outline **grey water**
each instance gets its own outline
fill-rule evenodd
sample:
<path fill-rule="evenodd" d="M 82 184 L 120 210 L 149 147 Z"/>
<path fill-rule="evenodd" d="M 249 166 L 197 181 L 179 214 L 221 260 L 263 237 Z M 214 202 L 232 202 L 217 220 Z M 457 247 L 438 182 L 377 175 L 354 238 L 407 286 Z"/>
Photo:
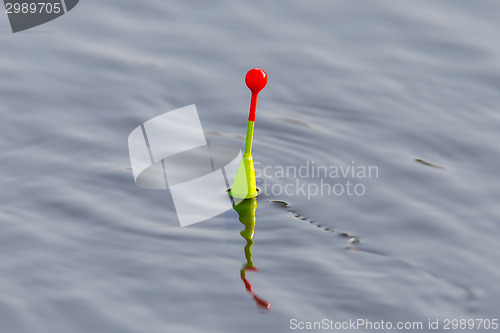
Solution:
<path fill-rule="evenodd" d="M 12 35 L 6 14 L 0 14 L 0 321 L 3 332 L 295 332 L 293 324 L 329 320 L 340 323 L 360 319 L 373 322 L 423 322 L 422 331 L 429 331 L 428 322 L 439 320 L 439 331 L 445 331 L 446 319 L 499 320 L 500 152 L 500 5 L 499 1 L 325 1 L 175 1 L 85 0 L 63 17 L 33 29 Z M 247 261 L 239 216 L 234 210 L 190 227 L 180 228 L 169 191 L 143 190 L 133 182 L 126 138 L 135 127 L 162 113 L 195 103 L 208 141 L 226 139 L 243 146 L 250 94 L 243 81 L 246 71 L 255 66 L 266 70 L 270 81 L 259 97 L 253 152 L 261 195 L 257 199 L 256 221 L 251 252 L 256 271 L 246 271 L 253 293 L 270 304 L 270 310 L 264 309 L 247 289 L 239 273 Z M 469 331 L 493 331 L 474 326 Z M 362 326 L 357 331 L 374 331 Z"/>

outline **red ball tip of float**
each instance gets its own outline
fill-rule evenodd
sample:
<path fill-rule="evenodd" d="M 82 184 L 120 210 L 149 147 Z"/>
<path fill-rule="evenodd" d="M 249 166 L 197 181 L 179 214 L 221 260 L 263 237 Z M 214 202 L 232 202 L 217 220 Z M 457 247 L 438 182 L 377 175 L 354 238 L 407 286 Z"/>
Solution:
<path fill-rule="evenodd" d="M 245 82 L 247 86 L 252 92 L 253 93 L 257 93 L 261 91 L 266 85 L 268 81 L 267 73 L 263 70 L 258 68 L 255 68 L 248 71 L 245 78 Z"/>

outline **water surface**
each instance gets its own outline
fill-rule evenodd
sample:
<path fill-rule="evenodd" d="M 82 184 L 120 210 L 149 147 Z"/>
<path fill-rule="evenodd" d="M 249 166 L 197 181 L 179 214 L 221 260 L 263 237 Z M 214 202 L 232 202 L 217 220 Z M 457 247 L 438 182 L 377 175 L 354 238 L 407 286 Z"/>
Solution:
<path fill-rule="evenodd" d="M 312 321 L 326 318 L 338 321 L 361 318 L 375 321 L 423 321 L 448 318 L 498 318 L 500 269 L 498 265 L 499 203 L 500 81 L 500 4 L 494 1 L 422 1 L 416 2 L 374 1 L 361 4 L 349 1 L 205 2 L 109 1 L 105 3 L 87 0 L 59 19 L 24 33 L 10 34 L 6 16 L 0 22 L 2 51 L 0 91 L 0 186 L 0 321 L 5 332 L 289 332 L 289 320 Z M 270 83 L 260 95 L 253 154 L 261 173 L 264 167 L 315 165 L 332 166 L 377 166 L 378 177 L 350 179 L 365 186 L 365 195 L 288 195 L 262 191 L 265 184 L 284 187 L 288 184 L 322 185 L 318 177 L 258 177 L 262 194 L 258 197 L 252 261 L 260 271 L 246 273 L 254 292 L 271 304 L 271 311 L 262 312 L 240 278 L 240 270 L 246 262 L 244 248 L 247 242 L 239 233 L 244 229 L 235 210 L 188 228 L 180 228 L 169 192 L 143 190 L 135 185 L 129 166 L 127 136 L 137 125 L 164 112 L 195 103 L 208 140 L 224 138 L 242 145 L 250 96 L 242 77 L 252 66 L 266 69 Z M 416 158 L 444 168 L 415 162 Z M 347 179 L 326 179 L 333 184 Z M 286 201 L 287 206 L 272 201 Z"/>

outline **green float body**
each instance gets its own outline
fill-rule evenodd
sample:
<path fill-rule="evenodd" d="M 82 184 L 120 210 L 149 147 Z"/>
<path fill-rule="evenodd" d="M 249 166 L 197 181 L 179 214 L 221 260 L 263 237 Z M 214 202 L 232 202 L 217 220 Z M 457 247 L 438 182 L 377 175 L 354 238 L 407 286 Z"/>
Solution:
<path fill-rule="evenodd" d="M 254 163 L 251 155 L 254 127 L 254 121 L 248 121 L 246 138 L 245 151 L 242 159 L 240 163 L 230 192 L 229 193 L 233 198 L 248 199 L 256 197 L 258 194 L 256 187 L 256 183 Z"/>

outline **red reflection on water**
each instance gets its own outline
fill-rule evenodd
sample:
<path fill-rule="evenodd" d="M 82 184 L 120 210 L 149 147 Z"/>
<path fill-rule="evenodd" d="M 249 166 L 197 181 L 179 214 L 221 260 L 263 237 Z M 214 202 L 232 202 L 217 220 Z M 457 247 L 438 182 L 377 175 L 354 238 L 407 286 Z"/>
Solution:
<path fill-rule="evenodd" d="M 265 311 L 269 311 L 271 308 L 271 304 L 267 301 L 258 296 L 255 292 L 252 291 L 252 287 L 251 284 L 246 277 L 246 271 L 253 271 L 258 272 L 258 269 L 255 267 L 244 267 L 240 272 L 241 278 L 244 283 L 246 289 L 252 296 L 256 303 L 259 308 L 264 310 Z"/>

